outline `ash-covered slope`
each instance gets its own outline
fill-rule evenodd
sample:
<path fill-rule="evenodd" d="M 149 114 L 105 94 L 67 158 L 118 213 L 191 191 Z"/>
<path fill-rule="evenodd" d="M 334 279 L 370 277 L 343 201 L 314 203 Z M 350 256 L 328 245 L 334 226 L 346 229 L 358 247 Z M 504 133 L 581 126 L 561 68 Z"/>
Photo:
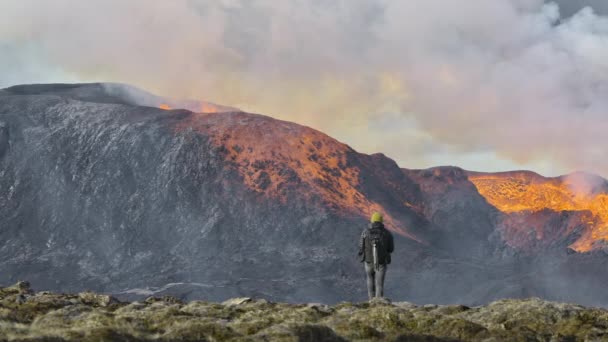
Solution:
<path fill-rule="evenodd" d="M 344 256 L 352 253 L 353 247 L 340 241 L 338 234 L 346 239 L 354 240 L 361 228 L 345 221 L 332 219 L 331 214 L 304 200 L 281 204 L 273 200 L 263 200 L 254 192 L 246 188 L 238 171 L 226 158 L 226 147 L 216 144 L 206 132 L 175 129 L 179 124 L 198 114 L 182 110 L 170 111 L 126 104 L 123 98 L 111 96 L 99 84 L 80 86 L 36 86 L 15 91 L 8 89 L 0 99 L 0 113 L 8 141 L 1 161 L 0 222 L 3 243 L 0 252 L 2 282 L 24 277 L 44 288 L 74 289 L 88 287 L 109 291 L 117 291 L 133 287 L 158 286 L 179 282 L 195 283 L 204 296 L 212 298 L 234 295 L 241 291 L 288 298 L 318 295 L 323 299 L 334 298 L 332 288 L 339 286 L 351 291 L 347 282 L 340 284 L 345 274 L 354 274 L 353 263 L 342 263 Z M 247 114 L 232 113 L 235 122 Z"/>
<path fill-rule="evenodd" d="M 606 261 L 602 252 L 566 254 L 566 245 L 552 244 L 537 255 L 510 243 L 500 228 L 506 214 L 480 193 L 466 171 L 451 167 L 406 171 L 381 154 L 364 155 L 313 129 L 259 115 L 240 112 L 204 114 L 183 110 L 161 110 L 155 103 L 138 100 L 155 97 L 130 90 L 121 92 L 106 84 L 17 86 L 0 92 L 0 284 L 27 278 L 38 288 L 77 292 L 86 288 L 120 294 L 125 297 L 169 293 L 183 297 L 216 300 L 243 295 L 287 301 L 320 301 L 359 300 L 365 298 L 362 267 L 356 260 L 357 240 L 372 210 L 385 212 L 388 226 L 396 235 L 397 248 L 387 281 L 387 295 L 415 302 L 478 303 L 501 297 L 534 295 L 593 304 L 608 303 L 608 297 L 592 285 L 606 279 L 597 269 Z M 589 285 L 586 293 L 573 292 L 581 280 Z M 556 222 L 557 211 L 545 222 Z"/>
<path fill-rule="evenodd" d="M 413 227 L 409 235 L 424 226 L 424 219 L 409 209 L 392 208 L 394 200 L 415 202 L 416 186 L 406 179 L 394 162 L 382 156 L 364 156 L 320 133 L 297 125 L 247 113 L 199 114 L 183 110 L 164 110 L 134 105 L 129 99 L 107 92 L 104 84 L 46 85 L 24 86 L 6 89 L 0 95 L 0 121 L 3 128 L 0 191 L 0 282 L 26 278 L 41 288 L 72 290 L 87 288 L 116 292 L 137 288 L 164 286 L 194 296 L 219 299 L 244 293 L 288 300 L 320 300 L 329 301 L 362 296 L 360 265 L 356 262 L 356 243 L 370 210 L 384 206 L 395 230 Z M 392 195 L 380 192 L 388 180 L 398 186 Z M 290 145 L 273 152 L 271 142 Z M 350 209 L 350 200 L 361 204 Z M 380 171 L 389 178 L 379 179 Z"/>

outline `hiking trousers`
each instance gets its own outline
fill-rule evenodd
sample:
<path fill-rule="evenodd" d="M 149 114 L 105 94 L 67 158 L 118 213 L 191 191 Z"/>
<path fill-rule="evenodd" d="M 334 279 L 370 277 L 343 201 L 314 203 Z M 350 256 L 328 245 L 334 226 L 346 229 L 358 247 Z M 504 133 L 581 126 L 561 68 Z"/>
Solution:
<path fill-rule="evenodd" d="M 383 293 L 384 281 L 387 268 L 387 265 L 380 264 L 376 272 L 372 263 L 364 262 L 367 279 L 368 296 L 370 300 L 375 297 L 379 298 L 383 297 Z"/>

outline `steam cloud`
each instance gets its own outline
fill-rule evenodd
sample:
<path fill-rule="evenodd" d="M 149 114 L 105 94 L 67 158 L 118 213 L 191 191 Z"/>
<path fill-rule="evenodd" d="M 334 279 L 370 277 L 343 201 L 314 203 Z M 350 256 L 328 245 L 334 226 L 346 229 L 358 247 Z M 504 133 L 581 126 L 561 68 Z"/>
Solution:
<path fill-rule="evenodd" d="M 608 177 L 608 120 L 608 18 L 594 12 L 608 10 L 602 1 L 588 1 L 596 7 L 580 7 L 580 2 L 562 0 L 562 15 L 559 4 L 540 0 L 395 1 L 383 0 L 304 1 L 194 0 L 189 1 L 99 0 L 89 1 L 71 0 L 3 0 L 0 7 L 0 87 L 18 83 L 99 80 L 129 83 L 163 95 L 207 100 L 302 123 L 324 131 L 365 152 L 383 151 L 406 167 L 426 167 L 435 164 L 455 164 L 466 168 L 488 170 L 529 167 L 551 176 L 581 168 Z"/>

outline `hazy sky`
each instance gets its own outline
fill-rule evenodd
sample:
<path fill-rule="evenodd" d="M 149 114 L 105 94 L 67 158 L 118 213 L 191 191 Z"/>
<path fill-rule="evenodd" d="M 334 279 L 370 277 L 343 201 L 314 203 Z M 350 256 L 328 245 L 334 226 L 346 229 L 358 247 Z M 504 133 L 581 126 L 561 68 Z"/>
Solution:
<path fill-rule="evenodd" d="M 365 153 L 383 152 L 404 167 L 419 168 L 441 165 L 456 165 L 467 169 L 491 171 L 526 168 L 551 176 L 583 169 L 608 177 L 608 0 L 563 0 L 558 3 L 537 0 L 199 0 L 1 0 L 0 5 L 0 87 L 23 83 L 46 82 L 114 81 L 128 83 L 164 96 L 207 100 L 315 127 Z"/>

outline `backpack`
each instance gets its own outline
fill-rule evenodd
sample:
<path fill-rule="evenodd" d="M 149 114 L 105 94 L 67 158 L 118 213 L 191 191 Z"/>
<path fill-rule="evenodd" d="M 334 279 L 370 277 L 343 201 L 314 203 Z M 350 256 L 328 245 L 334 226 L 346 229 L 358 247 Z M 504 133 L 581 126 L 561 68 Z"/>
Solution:
<path fill-rule="evenodd" d="M 367 237 L 366 246 L 366 260 L 372 262 L 376 271 L 380 265 L 384 265 L 390 263 L 389 254 L 387 250 L 388 246 L 385 244 L 387 243 L 384 231 L 380 228 L 371 228 L 368 233 Z"/>

